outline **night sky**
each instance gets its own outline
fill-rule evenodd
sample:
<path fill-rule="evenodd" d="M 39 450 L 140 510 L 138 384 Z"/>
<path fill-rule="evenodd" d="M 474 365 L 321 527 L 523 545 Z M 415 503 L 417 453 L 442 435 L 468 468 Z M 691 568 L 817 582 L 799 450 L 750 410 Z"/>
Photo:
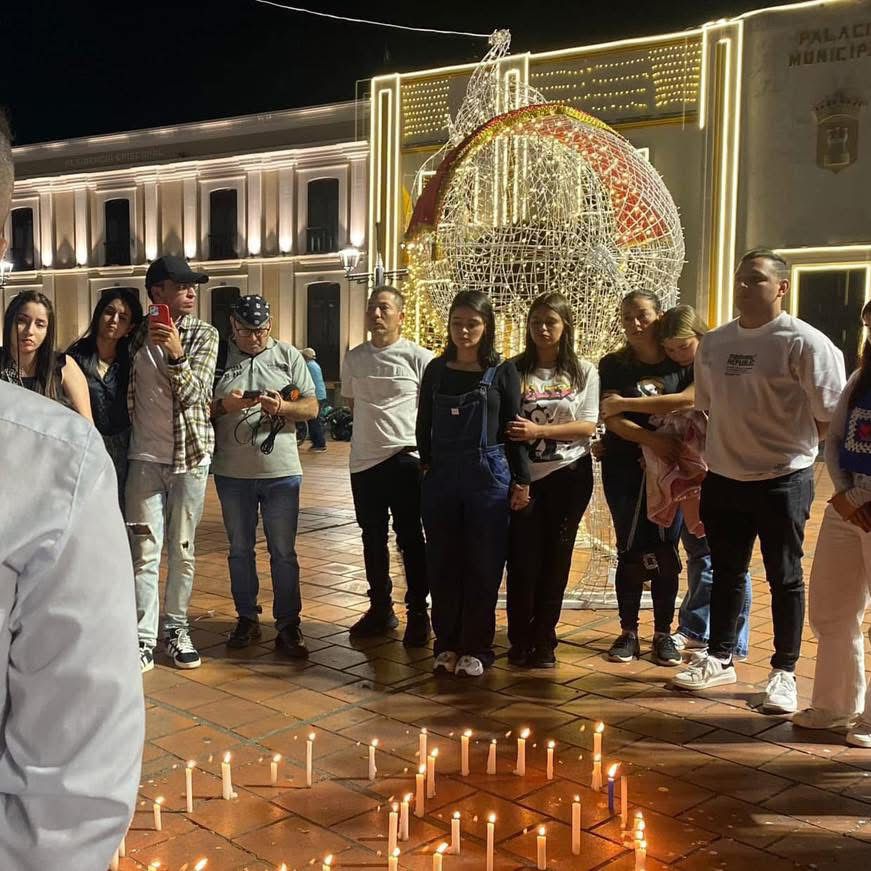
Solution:
<path fill-rule="evenodd" d="M 485 52 L 486 40 L 410 33 L 311 17 L 257 4 L 254 0 L 135 0 L 66 0 L 5 0 L 0 6 L 0 102 L 10 115 L 16 145 L 352 99 L 364 93 L 367 79 L 373 75 L 476 60 Z M 678 30 L 751 9 L 775 5 L 783 0 L 695 0 L 691 4 L 674 0 L 559 0 L 533 0 L 527 3 L 475 0 L 435 2 L 362 2 L 358 0 L 296 0 L 292 5 L 410 25 L 487 33 L 498 27 L 510 27 L 515 51 L 554 49 L 618 38 Z"/>

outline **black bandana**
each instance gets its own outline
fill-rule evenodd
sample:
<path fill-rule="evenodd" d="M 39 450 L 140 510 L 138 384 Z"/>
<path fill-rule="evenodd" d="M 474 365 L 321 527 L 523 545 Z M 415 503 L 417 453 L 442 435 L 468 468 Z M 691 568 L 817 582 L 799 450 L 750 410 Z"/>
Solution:
<path fill-rule="evenodd" d="M 233 308 L 234 315 L 243 325 L 252 328 L 259 328 L 270 320 L 270 307 L 268 301 L 259 295 L 247 295 L 240 298 Z"/>

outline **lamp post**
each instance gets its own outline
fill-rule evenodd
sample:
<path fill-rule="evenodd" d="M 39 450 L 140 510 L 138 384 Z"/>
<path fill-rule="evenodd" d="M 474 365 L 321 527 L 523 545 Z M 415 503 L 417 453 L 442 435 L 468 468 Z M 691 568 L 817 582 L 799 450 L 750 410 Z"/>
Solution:
<path fill-rule="evenodd" d="M 348 280 L 363 283 L 372 282 L 374 287 L 382 285 L 389 279 L 402 279 L 407 275 L 408 269 L 385 270 L 380 252 L 376 256 L 374 272 L 355 272 L 361 258 L 361 251 L 350 243 L 338 253 Z"/>

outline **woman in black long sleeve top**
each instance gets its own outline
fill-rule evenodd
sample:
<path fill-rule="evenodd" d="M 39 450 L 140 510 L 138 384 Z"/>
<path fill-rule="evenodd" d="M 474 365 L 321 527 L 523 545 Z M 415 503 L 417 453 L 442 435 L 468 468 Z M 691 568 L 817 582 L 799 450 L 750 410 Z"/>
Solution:
<path fill-rule="evenodd" d="M 417 440 L 426 474 L 422 486 L 422 513 L 426 536 L 436 658 L 433 671 L 478 677 L 494 659 L 495 605 L 507 554 L 509 511 L 528 505 L 529 482 L 528 455 L 520 445 L 505 442 L 505 429 L 520 410 L 520 379 L 513 362 L 500 363 L 494 348 L 495 319 L 489 297 L 480 291 L 462 291 L 454 298 L 449 315 L 449 333 L 445 353 L 428 365 L 422 380 L 417 423 Z"/>

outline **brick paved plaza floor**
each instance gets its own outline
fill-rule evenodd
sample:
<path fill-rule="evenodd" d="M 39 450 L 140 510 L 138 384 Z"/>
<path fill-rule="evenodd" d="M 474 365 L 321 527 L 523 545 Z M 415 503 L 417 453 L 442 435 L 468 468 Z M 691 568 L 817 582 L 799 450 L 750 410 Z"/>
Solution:
<path fill-rule="evenodd" d="M 129 834 L 121 869 L 139 869 L 160 861 L 160 871 L 174 871 L 205 857 L 210 871 L 319 868 L 325 854 L 334 854 L 333 868 L 385 868 L 388 803 L 414 790 L 420 727 L 429 729 L 429 747 L 439 747 L 437 797 L 427 802 L 425 819 L 412 818 L 410 840 L 401 844 L 400 869 L 430 869 L 433 849 L 449 839 L 451 813 L 462 812 L 462 853 L 444 858 L 444 871 L 483 870 L 485 815 L 497 814 L 495 871 L 535 867 L 537 827 L 547 826 L 549 869 L 634 869 L 634 855 L 622 845 L 619 820 L 609 816 L 606 797 L 590 790 L 592 726 L 603 720 L 605 765 L 618 760 L 629 775 L 630 806 L 644 809 L 649 847 L 646 869 L 871 869 L 871 751 L 848 749 L 836 734 L 800 732 L 784 717 L 762 716 L 750 707 L 768 670 L 771 642 L 769 597 L 756 556 L 750 661 L 737 665 L 740 683 L 693 697 L 663 688 L 668 672 L 645 659 L 630 665 L 608 664 L 603 655 L 618 627 L 615 611 L 564 611 L 556 670 L 532 672 L 511 668 L 502 655 L 482 680 L 433 679 L 431 650 L 406 650 L 396 637 L 352 645 L 346 630 L 367 606 L 360 540 L 353 516 L 347 470 L 347 444 L 330 443 L 327 454 L 306 456 L 299 551 L 302 568 L 303 628 L 312 654 L 307 663 L 287 663 L 273 653 L 271 628 L 257 647 L 232 652 L 222 643 L 234 620 L 219 505 L 210 482 L 206 513 L 198 535 L 197 581 L 192 605 L 193 635 L 205 662 L 198 671 L 177 671 L 159 654 L 157 668 L 144 677 L 148 717 L 139 808 Z M 808 533 L 808 567 L 830 482 L 818 465 L 818 494 Z M 810 691 L 816 645 L 806 629 L 798 686 L 805 701 Z M 575 858 L 569 849 L 572 796 L 582 797 L 582 853 Z M 526 777 L 512 775 L 516 733 L 531 728 Z M 221 800 L 220 761 L 229 750 L 238 799 Z M 472 728 L 471 776 L 459 776 L 459 735 Z M 304 790 L 305 738 L 314 730 L 314 787 Z M 194 813 L 185 813 L 184 767 L 194 759 Z M 498 773 L 484 774 L 489 739 L 498 738 Z M 367 745 L 378 737 L 376 781 L 367 780 Z M 545 778 L 545 744 L 556 740 L 555 780 Z M 152 801 L 164 796 L 163 832 L 153 830 Z M 281 753 L 278 785 L 270 786 L 269 762 Z M 262 544 L 257 548 L 262 577 L 268 588 L 268 564 Z M 504 612 L 499 611 L 497 643 L 505 654 Z M 651 614 L 646 611 L 642 631 L 650 639 Z M 267 618 L 271 596 L 262 594 Z"/>

